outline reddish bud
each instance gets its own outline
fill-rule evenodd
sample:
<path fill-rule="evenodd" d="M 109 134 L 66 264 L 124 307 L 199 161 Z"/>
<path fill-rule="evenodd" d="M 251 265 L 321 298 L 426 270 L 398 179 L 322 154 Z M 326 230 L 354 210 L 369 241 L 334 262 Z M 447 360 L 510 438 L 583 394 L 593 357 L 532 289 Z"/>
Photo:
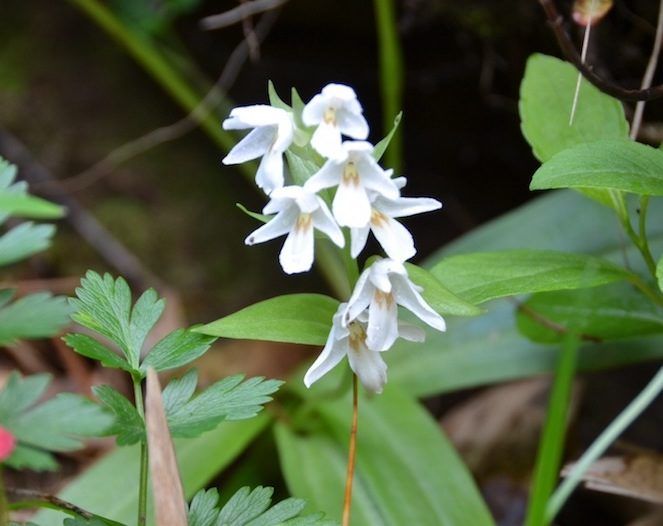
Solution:
<path fill-rule="evenodd" d="M 16 446 L 16 440 L 13 434 L 5 428 L 0 426 L 0 461 L 3 461 L 10 457 L 14 450 Z"/>
<path fill-rule="evenodd" d="M 580 25 L 585 27 L 591 23 L 593 25 L 597 23 L 609 12 L 613 5 L 613 0 L 575 0 L 572 11 L 572 15 L 575 22 Z"/>

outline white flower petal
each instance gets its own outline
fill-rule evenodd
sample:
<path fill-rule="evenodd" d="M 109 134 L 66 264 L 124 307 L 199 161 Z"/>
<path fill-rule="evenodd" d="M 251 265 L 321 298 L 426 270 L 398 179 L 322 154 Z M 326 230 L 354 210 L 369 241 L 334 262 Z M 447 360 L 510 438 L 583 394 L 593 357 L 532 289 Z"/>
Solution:
<path fill-rule="evenodd" d="M 342 84 L 334 83 L 330 83 L 325 86 L 322 90 L 322 95 L 329 100 L 334 99 L 334 98 L 339 99 L 339 102 L 347 103 L 357 99 L 355 91 L 349 86 Z"/>
<path fill-rule="evenodd" d="M 333 218 L 326 204 L 321 198 L 317 198 L 320 202 L 319 208 L 312 213 L 314 227 L 326 234 L 338 247 L 343 248 L 345 245 L 345 239 L 341 230 Z"/>
<path fill-rule="evenodd" d="M 406 261 L 413 257 L 416 253 L 413 237 L 409 231 L 401 224 L 390 217 L 383 216 L 377 220 L 371 219 L 371 230 L 389 258 L 399 261 Z"/>
<path fill-rule="evenodd" d="M 380 211 L 393 218 L 409 216 L 439 209 L 443 206 L 438 200 L 431 198 L 407 198 L 401 197 L 395 200 L 385 199 L 380 199 L 377 205 Z"/>
<path fill-rule="evenodd" d="M 348 352 L 348 337 L 339 340 L 335 338 L 335 330 L 333 326 L 325 346 L 321 353 L 305 374 L 304 383 L 308 388 L 337 365 Z"/>
<path fill-rule="evenodd" d="M 390 293 L 392 290 L 392 283 L 389 274 L 390 268 L 388 264 L 386 264 L 392 260 L 386 259 L 382 259 L 372 264 L 369 270 L 369 280 L 377 289 L 385 293 Z"/>
<path fill-rule="evenodd" d="M 347 326 L 348 323 L 356 319 L 369 305 L 372 299 L 375 289 L 375 287 L 369 282 L 370 268 L 363 271 L 356 283 L 352 294 L 347 303 L 343 317 L 343 324 Z"/>
<path fill-rule="evenodd" d="M 342 176 L 343 169 L 343 165 L 333 160 L 328 160 L 323 166 L 304 183 L 304 188 L 310 192 L 316 193 L 323 189 L 332 187 L 338 185 Z"/>
<path fill-rule="evenodd" d="M 295 225 L 288 235 L 280 253 L 279 260 L 284 271 L 289 274 L 305 272 L 311 269 L 314 258 L 314 235 L 312 221 L 305 225 Z"/>
<path fill-rule="evenodd" d="M 234 129 L 239 129 L 252 128 L 271 125 L 277 125 L 285 119 L 289 113 L 284 110 L 267 105 L 251 105 L 253 106 L 238 107 L 231 110 L 230 117 L 223 121 L 223 128 L 227 130 Z"/>
<path fill-rule="evenodd" d="M 256 175 L 256 183 L 259 188 L 263 189 L 264 192 L 269 195 L 276 189 L 283 187 L 284 182 L 283 169 L 283 160 L 281 152 L 275 152 L 270 150 L 263 156 L 258 168 Z"/>
<path fill-rule="evenodd" d="M 225 165 L 238 164 L 255 159 L 265 154 L 269 149 L 277 133 L 277 126 L 263 126 L 253 130 L 234 146 L 228 154 L 222 161 Z"/>
<path fill-rule="evenodd" d="M 372 158 L 366 156 L 357 161 L 357 170 L 360 175 L 363 186 L 367 189 L 375 192 L 382 196 L 391 199 L 396 199 L 400 196 L 400 191 L 392 179 L 390 179 L 387 175 Z"/>
<path fill-rule="evenodd" d="M 417 342 L 424 342 L 426 335 L 425 331 L 419 327 L 411 324 L 399 321 L 398 326 L 399 337 L 404 339 L 408 341 Z"/>
<path fill-rule="evenodd" d="M 375 351 L 385 351 L 392 347 L 398 336 L 398 316 L 396 303 L 391 295 L 386 295 L 378 292 L 374 297 L 369 307 L 369 316 L 367 330 L 366 344 L 369 349 Z"/>
<path fill-rule="evenodd" d="M 267 223 L 263 225 L 249 235 L 244 242 L 248 245 L 252 245 L 270 240 L 281 236 L 289 232 L 292 228 L 297 217 L 297 213 L 296 209 L 292 208 L 280 212 Z"/>
<path fill-rule="evenodd" d="M 364 226 L 369 222 L 371 213 L 371 205 L 369 199 L 365 190 L 360 181 L 358 185 L 354 179 L 348 182 L 342 179 L 337 189 L 332 205 L 333 214 L 340 226 L 346 226 L 359 228 Z"/>
<path fill-rule="evenodd" d="M 321 94 L 316 94 L 305 106 L 302 113 L 302 121 L 307 126 L 314 126 L 320 123 L 323 119 L 325 111 L 328 107 L 328 101 L 326 97 Z"/>
<path fill-rule="evenodd" d="M 324 157 L 332 159 L 341 158 L 344 154 L 344 153 L 341 147 L 341 132 L 336 125 L 322 121 L 315 130 L 311 139 L 311 146 Z"/>
<path fill-rule="evenodd" d="M 360 381 L 365 388 L 370 391 L 378 394 L 382 392 L 383 388 L 387 381 L 387 366 L 379 353 L 369 350 L 363 346 L 356 350 L 350 347 L 348 353 L 349 362 L 352 369 L 357 375 Z"/>
<path fill-rule="evenodd" d="M 365 247 L 370 229 L 371 228 L 367 225 L 364 227 L 351 229 L 351 258 L 357 258 L 357 257 Z"/>
<path fill-rule="evenodd" d="M 418 292 L 413 287 L 408 277 L 403 276 L 393 276 L 394 295 L 398 303 L 409 310 L 423 321 L 432 327 L 440 331 L 446 331 L 446 326 L 444 319 L 428 305 Z"/>
<path fill-rule="evenodd" d="M 355 139 L 365 140 L 368 137 L 369 129 L 368 123 L 361 113 L 354 113 L 344 108 L 337 111 L 336 114 L 337 124 L 342 134 L 346 135 Z"/>
<path fill-rule="evenodd" d="M 399 190 L 403 189 L 406 186 L 407 182 L 407 178 L 403 176 L 398 176 L 400 177 L 392 178 L 392 180 Z"/>

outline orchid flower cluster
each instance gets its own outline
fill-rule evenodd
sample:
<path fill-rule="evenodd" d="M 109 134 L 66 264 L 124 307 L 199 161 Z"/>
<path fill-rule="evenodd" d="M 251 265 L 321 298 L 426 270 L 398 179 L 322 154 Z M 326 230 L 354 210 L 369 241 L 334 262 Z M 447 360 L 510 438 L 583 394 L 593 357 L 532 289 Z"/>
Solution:
<path fill-rule="evenodd" d="M 380 353 L 390 349 L 399 337 L 411 341 L 424 341 L 425 334 L 421 328 L 399 321 L 397 306 L 401 305 L 429 325 L 440 331 L 445 331 L 445 320 L 428 305 L 421 295 L 422 289 L 411 281 L 404 263 L 416 254 L 413 237 L 397 218 L 439 209 L 442 203 L 434 199 L 402 197 L 401 192 L 406 183 L 405 177 L 393 177 L 393 171 L 381 168 L 374 155 L 374 146 L 367 141 L 369 127 L 354 90 L 346 85 L 328 84 L 303 107 L 300 116 L 287 106 L 257 105 L 235 108 L 223 123 L 225 130 L 253 129 L 223 159 L 223 164 L 236 164 L 260 158 L 255 182 L 270 198 L 262 212 L 270 219 L 246 238 L 247 246 L 287 235 L 279 256 L 282 268 L 288 275 L 311 270 L 314 260 L 315 229 L 319 231 L 341 249 L 347 250 L 343 227 L 349 228 L 350 256 L 356 259 L 364 248 L 371 231 L 388 257 L 376 259 L 359 277 L 349 300 L 338 307 L 327 342 L 321 354 L 305 375 L 304 382 L 308 388 L 347 356 L 350 366 L 366 389 L 379 394 L 387 380 L 387 367 Z M 286 183 L 284 157 L 289 150 L 308 147 L 311 155 L 323 160 L 302 184 Z M 335 189 L 330 203 L 328 189 Z"/>

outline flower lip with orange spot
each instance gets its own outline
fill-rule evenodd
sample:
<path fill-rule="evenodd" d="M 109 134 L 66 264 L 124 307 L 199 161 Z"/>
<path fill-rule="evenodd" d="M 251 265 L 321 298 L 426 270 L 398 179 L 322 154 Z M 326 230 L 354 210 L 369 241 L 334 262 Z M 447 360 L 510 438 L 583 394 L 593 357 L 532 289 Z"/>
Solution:
<path fill-rule="evenodd" d="M 342 135 L 361 140 L 367 139 L 369 130 L 368 124 L 364 117 L 362 108 L 353 89 L 345 85 L 332 83 L 324 87 L 321 93 L 315 95 L 309 103 L 305 105 L 302 115 L 302 120 L 306 126 L 317 126 L 311 140 L 312 147 L 326 158 L 334 158 L 343 154 L 341 146 Z"/>
<path fill-rule="evenodd" d="M 347 307 L 347 303 L 341 303 L 338 308 L 333 318 L 332 326 L 326 343 L 321 353 L 309 369 L 304 378 L 305 385 L 309 387 L 330 371 L 347 356 L 351 368 L 355 373 L 364 387 L 369 391 L 376 393 L 381 393 L 387 380 L 387 366 L 381 356 L 380 351 L 370 348 L 367 343 L 367 332 L 368 312 L 363 312 L 349 324 L 345 325 L 343 321 L 343 316 Z M 399 322 L 398 329 L 398 336 L 411 341 L 420 342 L 424 340 L 424 334 L 421 329 L 405 323 Z"/>
<path fill-rule="evenodd" d="M 254 129 L 235 145 L 222 162 L 227 165 L 243 163 L 262 156 L 256 175 L 256 184 L 268 194 L 284 185 L 283 164 L 283 154 L 292 143 L 294 136 L 294 122 L 292 114 L 282 109 L 266 105 L 252 105 L 254 106 L 239 107 L 232 110 L 229 117 L 223 121 L 223 129 L 230 130 Z"/>
<path fill-rule="evenodd" d="M 399 335 L 397 304 L 409 310 L 425 323 L 438 330 L 445 331 L 446 327 L 444 319 L 428 305 L 421 295 L 420 290 L 409 278 L 407 271 L 401 262 L 391 259 L 380 259 L 374 263 L 361 274 L 343 315 L 343 322 L 348 326 L 368 309 L 367 334 L 367 347 L 377 351 L 389 350 Z"/>
<path fill-rule="evenodd" d="M 363 227 L 369 222 L 371 214 L 371 206 L 369 193 L 385 196 L 394 199 L 399 198 L 399 188 L 391 177 L 391 171 L 383 170 L 373 158 L 373 147 L 370 143 L 363 141 L 345 141 L 342 146 L 343 155 L 333 159 L 329 159 L 312 177 L 307 180 L 304 186 L 307 190 L 315 193 L 323 189 L 338 186 L 332 205 L 332 211 L 336 220 L 340 226 L 357 227 Z"/>
<path fill-rule="evenodd" d="M 264 242 L 288 234 L 279 257 L 283 270 L 289 274 L 303 272 L 310 270 L 314 257 L 314 229 L 318 229 L 328 236 L 337 246 L 343 247 L 345 242 L 343 234 L 333 218 L 326 204 L 321 198 L 299 186 L 287 186 L 274 190 L 270 196 L 270 200 L 264 208 L 263 213 L 269 215 L 275 214 L 272 219 L 249 235 L 244 242 L 248 245 Z"/>

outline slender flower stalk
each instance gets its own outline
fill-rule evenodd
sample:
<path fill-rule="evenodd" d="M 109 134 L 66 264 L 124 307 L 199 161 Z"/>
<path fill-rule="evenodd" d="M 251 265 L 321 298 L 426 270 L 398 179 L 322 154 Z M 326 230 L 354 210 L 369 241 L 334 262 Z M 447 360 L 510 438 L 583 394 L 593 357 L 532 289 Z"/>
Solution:
<path fill-rule="evenodd" d="M 346 480 L 342 520 L 342 526 L 350 526 L 353 483 L 356 462 L 357 444 L 358 418 L 358 386 L 357 375 L 353 373 L 353 401 L 352 420 L 350 434 Z"/>

